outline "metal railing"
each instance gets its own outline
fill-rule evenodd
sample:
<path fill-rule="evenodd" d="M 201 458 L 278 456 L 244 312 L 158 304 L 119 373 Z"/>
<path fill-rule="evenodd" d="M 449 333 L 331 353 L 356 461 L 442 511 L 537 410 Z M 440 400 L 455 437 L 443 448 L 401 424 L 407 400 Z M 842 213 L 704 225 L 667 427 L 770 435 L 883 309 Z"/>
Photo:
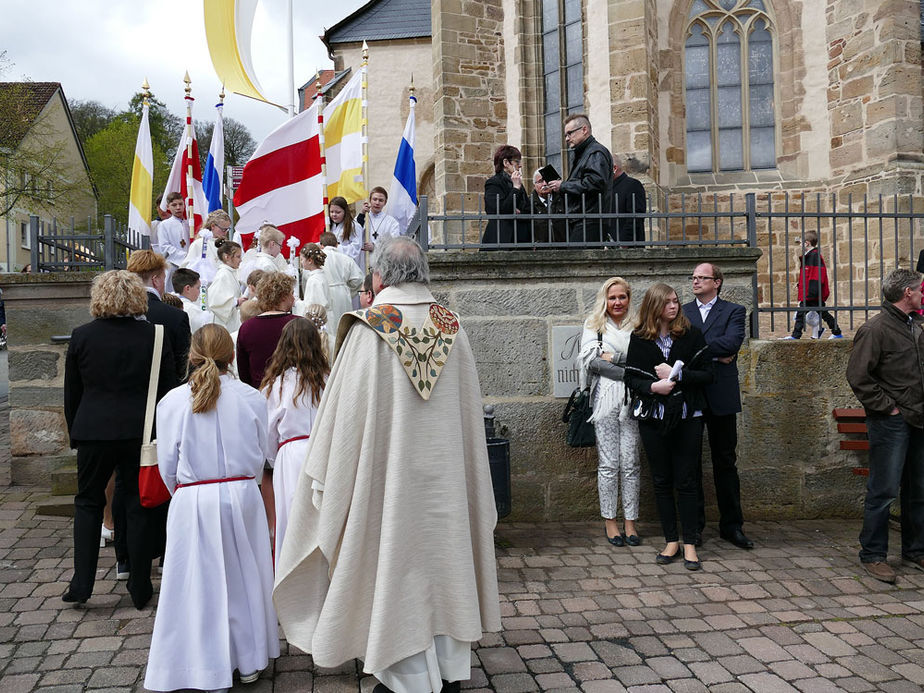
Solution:
<path fill-rule="evenodd" d="M 30 215 L 31 264 L 33 272 L 124 269 L 130 252 L 150 247 L 150 238 L 117 223 L 111 215 L 104 215 L 102 230 L 93 230 L 94 223 L 88 219 L 86 231 L 78 230 L 72 217 L 69 227 L 61 224 L 55 218 L 50 222 L 45 222 L 35 215 Z"/>
<path fill-rule="evenodd" d="M 752 247 L 763 251 L 752 280 L 753 306 L 751 337 L 790 329 L 793 313 L 799 305 L 796 288 L 804 239 L 810 231 L 818 235 L 818 247 L 826 265 L 832 295 L 823 308 L 831 313 L 846 312 L 849 317 L 845 329 L 854 329 L 861 314 L 864 322 L 880 304 L 880 280 L 894 267 L 915 267 L 918 251 L 924 246 L 924 203 L 909 196 L 864 197 L 855 203 L 851 195 L 792 192 L 755 194 L 679 194 L 647 199 L 645 212 L 567 214 L 530 211 L 516 214 L 488 213 L 483 195 L 446 195 L 438 205 L 442 212 L 432 212 L 430 199 L 421 195 L 418 213 L 408 231 L 429 251 L 535 250 L 609 248 L 611 253 L 622 248 L 697 247 Z M 488 223 L 504 224 L 525 242 L 483 242 Z M 644 240 L 614 240 L 616 230 L 627 224 L 643 226 Z M 603 235 L 588 241 L 587 228 Z M 560 225 L 557 241 L 553 232 L 554 223 Z M 576 240 L 571 228 L 579 229 Z M 496 210 L 498 200 L 489 201 Z"/>

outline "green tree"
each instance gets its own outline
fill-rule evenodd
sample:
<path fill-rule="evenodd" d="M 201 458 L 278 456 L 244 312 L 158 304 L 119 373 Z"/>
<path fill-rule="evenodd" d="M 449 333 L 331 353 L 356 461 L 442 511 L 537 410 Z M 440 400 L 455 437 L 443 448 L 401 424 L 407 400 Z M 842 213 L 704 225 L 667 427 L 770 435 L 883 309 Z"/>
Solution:
<path fill-rule="evenodd" d="M 185 117 L 182 118 L 170 112 L 164 103 L 151 94 L 149 98 L 149 121 L 152 139 L 171 159 L 175 153 L 185 126 Z M 128 110 L 136 119 L 140 119 L 143 105 L 143 94 L 139 91 L 130 99 Z"/>
<path fill-rule="evenodd" d="M 71 113 L 81 144 L 85 146 L 88 140 L 98 132 L 108 126 L 117 115 L 115 110 L 107 107 L 97 101 L 84 101 L 76 100 L 69 103 Z"/>
<path fill-rule="evenodd" d="M 245 164 L 255 150 L 257 145 L 246 126 L 242 123 L 232 118 L 224 118 L 224 153 L 226 166 L 241 166 Z M 214 128 L 214 121 L 206 121 L 196 120 L 195 125 L 201 162 L 204 169 L 211 143 L 211 139 Z"/>
<path fill-rule="evenodd" d="M 140 118 L 124 112 L 112 120 L 109 125 L 92 136 L 85 145 L 85 152 L 99 195 L 99 208 L 102 213 L 112 214 L 121 223 L 127 223 L 131 183 L 132 168 Z M 162 147 L 156 141 L 152 143 L 154 170 L 153 188 L 155 195 L 162 191 L 165 185 L 171 163 Z"/>

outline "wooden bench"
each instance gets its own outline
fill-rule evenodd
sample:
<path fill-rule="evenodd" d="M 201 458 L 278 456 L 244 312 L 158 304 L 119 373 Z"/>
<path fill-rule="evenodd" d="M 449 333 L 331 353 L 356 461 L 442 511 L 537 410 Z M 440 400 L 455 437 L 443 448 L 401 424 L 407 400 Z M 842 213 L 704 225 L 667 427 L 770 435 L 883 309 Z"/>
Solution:
<path fill-rule="evenodd" d="M 847 438 L 840 441 L 840 449 L 845 450 L 869 451 L 869 443 L 865 411 L 861 408 L 834 408 L 832 413 L 837 425 L 838 433 L 861 435 L 862 437 Z M 860 466 L 853 469 L 854 475 L 868 476 L 868 467 Z"/>

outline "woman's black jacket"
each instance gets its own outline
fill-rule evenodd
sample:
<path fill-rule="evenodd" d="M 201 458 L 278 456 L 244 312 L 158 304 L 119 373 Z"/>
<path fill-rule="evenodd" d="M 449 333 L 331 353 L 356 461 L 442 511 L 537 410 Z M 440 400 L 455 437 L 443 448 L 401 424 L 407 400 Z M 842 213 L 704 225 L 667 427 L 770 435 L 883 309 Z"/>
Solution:
<path fill-rule="evenodd" d="M 714 371 L 712 357 L 701 331 L 692 326 L 683 334 L 674 338 L 667 360 L 654 340 L 642 339 L 633 332 L 630 338 L 624 379 L 627 387 L 633 394 L 650 404 L 661 403 L 667 407 L 669 399 L 681 399 L 687 406 L 688 415 L 698 410 L 703 411 L 707 408 L 704 386 L 714 382 Z M 683 361 L 682 375 L 669 396 L 651 394 L 650 385 L 658 380 L 654 367 L 664 362 L 672 366 L 678 360 Z"/>
<path fill-rule="evenodd" d="M 485 181 L 485 210 L 487 214 L 516 214 L 517 210 L 521 213 L 527 213 L 529 209 L 529 199 L 522 185 L 519 189 L 514 187 L 510 177 L 506 172 L 501 171 Z M 531 226 L 529 221 L 522 221 L 518 223 L 516 219 L 503 219 L 499 220 L 489 220 L 482 239 L 482 243 L 528 243 L 531 235 L 530 230 Z"/>

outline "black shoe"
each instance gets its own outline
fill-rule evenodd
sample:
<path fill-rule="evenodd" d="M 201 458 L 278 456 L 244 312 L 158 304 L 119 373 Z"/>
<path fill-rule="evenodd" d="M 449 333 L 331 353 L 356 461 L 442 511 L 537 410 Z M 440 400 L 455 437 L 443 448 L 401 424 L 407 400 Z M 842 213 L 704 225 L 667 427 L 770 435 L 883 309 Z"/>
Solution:
<path fill-rule="evenodd" d="M 395 693 L 391 689 L 387 688 L 384 684 L 379 683 L 373 688 L 372 693 Z"/>
<path fill-rule="evenodd" d="M 754 546 L 754 542 L 747 538 L 741 528 L 732 528 L 734 529 L 720 531 L 720 537 L 740 548 L 747 549 L 752 549 Z"/>
<path fill-rule="evenodd" d="M 81 598 L 72 593 L 70 589 L 67 590 L 62 597 L 62 602 L 74 604 L 76 608 L 85 604 L 88 598 Z"/>
<path fill-rule="evenodd" d="M 623 547 L 625 544 L 625 540 L 621 534 L 618 534 L 612 537 L 607 536 L 607 541 L 614 546 L 619 547 Z"/>
<path fill-rule="evenodd" d="M 696 571 L 701 570 L 701 562 L 698 560 L 694 561 L 692 560 L 684 559 L 684 567 L 688 570 L 692 571 Z"/>
<path fill-rule="evenodd" d="M 626 543 L 630 546 L 639 546 L 641 543 L 640 536 L 633 534 L 626 537 Z"/>
<path fill-rule="evenodd" d="M 445 680 L 442 680 L 443 685 L 440 693 L 460 693 L 461 687 L 461 681 L 449 682 Z"/>
<path fill-rule="evenodd" d="M 659 565 L 667 565 L 673 562 L 682 555 L 682 550 L 679 546 L 677 550 L 674 555 L 666 555 L 659 553 L 656 556 L 656 563 Z"/>

